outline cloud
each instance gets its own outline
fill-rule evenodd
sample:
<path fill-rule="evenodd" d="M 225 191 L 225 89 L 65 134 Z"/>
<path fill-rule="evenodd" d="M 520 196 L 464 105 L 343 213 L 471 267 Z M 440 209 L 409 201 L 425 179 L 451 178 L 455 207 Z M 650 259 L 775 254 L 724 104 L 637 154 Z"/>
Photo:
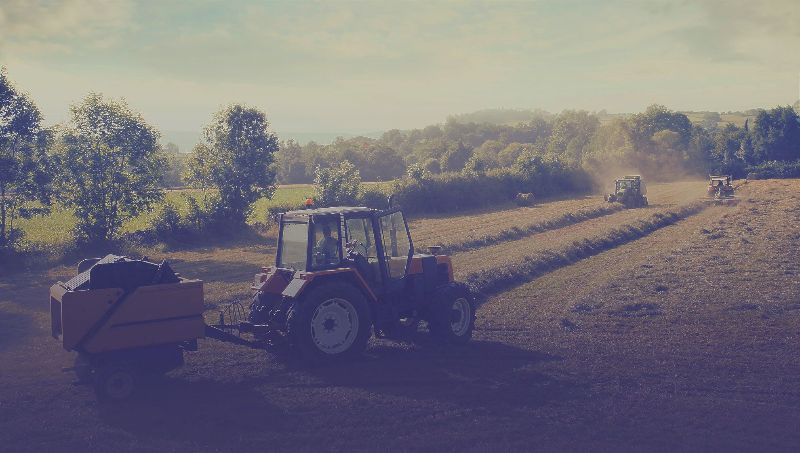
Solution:
<path fill-rule="evenodd" d="M 4 0 L 0 5 L 0 50 L 17 53 L 59 53 L 76 51 L 76 46 L 88 46 L 97 48 L 110 47 L 121 30 L 128 28 L 133 10 L 132 6 L 128 1 L 102 0 L 65 0 L 61 1 L 27 0 Z"/>

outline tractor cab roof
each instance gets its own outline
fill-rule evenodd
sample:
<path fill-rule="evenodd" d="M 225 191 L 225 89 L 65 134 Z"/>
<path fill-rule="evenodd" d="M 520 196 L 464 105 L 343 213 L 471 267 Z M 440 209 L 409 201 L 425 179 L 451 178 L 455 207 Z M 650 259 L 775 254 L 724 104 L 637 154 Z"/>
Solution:
<path fill-rule="evenodd" d="M 311 216 L 317 216 L 340 215 L 345 214 L 368 213 L 379 212 L 378 210 L 365 207 L 328 207 L 324 208 L 320 208 L 297 210 L 289 211 L 283 214 L 285 220 L 306 220 Z"/>

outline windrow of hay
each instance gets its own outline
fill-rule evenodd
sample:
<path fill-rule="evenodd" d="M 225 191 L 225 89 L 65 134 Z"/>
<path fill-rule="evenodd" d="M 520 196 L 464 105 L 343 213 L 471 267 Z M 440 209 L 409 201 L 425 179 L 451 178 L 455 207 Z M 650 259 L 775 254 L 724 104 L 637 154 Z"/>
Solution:
<path fill-rule="evenodd" d="M 446 244 L 443 248 L 448 254 L 452 254 L 480 248 L 493 245 L 501 242 L 520 239 L 538 233 L 553 230 L 615 213 L 623 209 L 621 204 L 605 204 L 592 208 L 579 210 L 575 212 L 568 212 L 556 218 L 521 227 L 513 227 L 493 234 L 489 234 L 476 238 L 467 239 L 461 242 Z"/>
<path fill-rule="evenodd" d="M 646 219 L 610 231 L 603 235 L 576 241 L 567 247 L 559 250 L 547 250 L 525 257 L 521 261 L 499 268 L 484 269 L 470 273 L 464 279 L 480 303 L 488 296 L 530 281 L 540 275 L 574 263 L 580 260 L 643 237 L 657 230 L 675 223 L 700 212 L 708 206 L 704 203 L 697 202 L 669 211 L 656 213 Z"/>

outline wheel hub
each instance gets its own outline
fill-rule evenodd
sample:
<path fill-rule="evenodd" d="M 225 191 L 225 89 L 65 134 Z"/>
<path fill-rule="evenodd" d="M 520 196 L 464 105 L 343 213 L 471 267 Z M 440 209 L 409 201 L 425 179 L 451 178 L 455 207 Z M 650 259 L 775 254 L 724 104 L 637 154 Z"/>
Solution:
<path fill-rule="evenodd" d="M 466 298 L 458 298 L 453 303 L 451 307 L 451 313 L 450 326 L 453 333 L 457 336 L 462 336 L 466 334 L 469 329 L 472 312 L 471 306 Z"/>
<path fill-rule="evenodd" d="M 359 328 L 358 314 L 354 306 L 346 299 L 334 298 L 325 301 L 316 308 L 311 319 L 311 336 L 314 343 L 321 351 L 330 354 L 338 354 L 347 351 L 353 344 Z"/>

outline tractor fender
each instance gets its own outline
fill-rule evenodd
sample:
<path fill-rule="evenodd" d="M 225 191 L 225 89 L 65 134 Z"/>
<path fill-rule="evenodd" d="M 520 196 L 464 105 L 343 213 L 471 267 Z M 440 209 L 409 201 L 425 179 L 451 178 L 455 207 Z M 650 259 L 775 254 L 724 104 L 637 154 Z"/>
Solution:
<path fill-rule="evenodd" d="M 320 283 L 334 279 L 345 280 L 352 284 L 361 291 L 368 300 L 373 303 L 379 300 L 368 285 L 366 281 L 357 270 L 348 268 L 341 268 L 328 270 L 312 272 L 298 272 L 295 276 L 283 290 L 282 295 L 291 298 L 297 298 L 301 297 L 303 292 Z"/>

